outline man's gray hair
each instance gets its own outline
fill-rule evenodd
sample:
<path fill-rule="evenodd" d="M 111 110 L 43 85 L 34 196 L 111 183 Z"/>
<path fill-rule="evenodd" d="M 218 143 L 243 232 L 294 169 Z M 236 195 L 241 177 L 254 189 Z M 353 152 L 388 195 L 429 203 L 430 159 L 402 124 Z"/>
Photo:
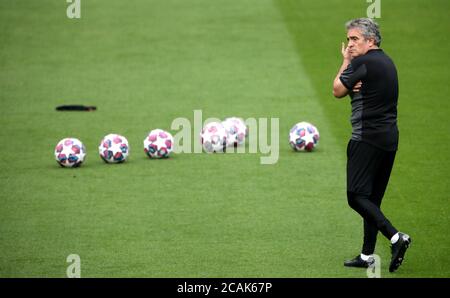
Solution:
<path fill-rule="evenodd" d="M 346 29 L 349 30 L 355 28 L 357 28 L 361 30 L 361 32 L 365 39 L 370 39 L 370 38 L 374 39 L 376 45 L 379 47 L 381 43 L 381 37 L 379 29 L 379 25 L 376 22 L 369 18 L 357 18 L 359 19 L 355 19 L 348 21 L 345 25 Z"/>

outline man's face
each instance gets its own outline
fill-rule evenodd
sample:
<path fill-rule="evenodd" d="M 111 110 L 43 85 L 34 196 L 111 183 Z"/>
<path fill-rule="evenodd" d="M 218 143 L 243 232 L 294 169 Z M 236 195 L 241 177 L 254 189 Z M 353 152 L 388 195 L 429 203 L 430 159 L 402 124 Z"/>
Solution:
<path fill-rule="evenodd" d="M 366 54 L 368 50 L 372 48 L 374 44 L 373 40 L 369 40 L 365 39 L 363 35 L 361 33 L 360 29 L 356 28 L 353 28 L 348 30 L 347 35 L 348 45 L 349 51 L 352 57 L 353 58 Z"/>

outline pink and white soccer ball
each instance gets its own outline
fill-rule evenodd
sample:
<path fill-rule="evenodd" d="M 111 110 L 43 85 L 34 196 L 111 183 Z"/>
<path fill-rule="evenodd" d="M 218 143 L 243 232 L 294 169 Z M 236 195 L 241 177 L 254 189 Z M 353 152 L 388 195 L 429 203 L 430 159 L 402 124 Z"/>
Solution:
<path fill-rule="evenodd" d="M 173 150 L 173 146 L 174 142 L 173 137 L 170 133 L 161 129 L 153 129 L 144 140 L 144 150 L 148 157 L 153 158 L 168 158 L 170 154 Z"/>
<path fill-rule="evenodd" d="M 121 163 L 125 161 L 128 157 L 129 153 L 129 145 L 127 140 L 124 136 L 117 134 L 107 134 L 101 141 L 99 147 L 99 154 L 102 159 L 107 163 Z"/>
<path fill-rule="evenodd" d="M 204 150 L 208 153 L 220 152 L 224 152 L 227 145 L 228 134 L 221 122 L 210 122 L 204 126 L 201 132 L 200 136 L 202 145 Z"/>
<path fill-rule="evenodd" d="M 83 162 L 86 156 L 86 149 L 84 145 L 83 145 L 81 141 L 75 138 L 65 138 L 58 142 L 55 148 L 54 153 L 56 161 L 63 167 L 76 167 L 80 166 Z"/>
<path fill-rule="evenodd" d="M 292 127 L 290 131 L 289 138 L 289 142 L 291 147 L 296 151 L 306 151 L 310 152 L 317 147 L 320 137 L 319 131 L 315 126 L 310 123 L 306 122 L 299 122 Z"/>
<path fill-rule="evenodd" d="M 227 118 L 221 123 L 224 127 L 228 134 L 227 142 L 227 146 L 231 146 L 240 145 L 244 143 L 245 143 L 245 139 L 247 134 L 247 126 L 246 126 L 244 121 L 240 118 L 234 117 L 230 117 L 232 118 Z"/>

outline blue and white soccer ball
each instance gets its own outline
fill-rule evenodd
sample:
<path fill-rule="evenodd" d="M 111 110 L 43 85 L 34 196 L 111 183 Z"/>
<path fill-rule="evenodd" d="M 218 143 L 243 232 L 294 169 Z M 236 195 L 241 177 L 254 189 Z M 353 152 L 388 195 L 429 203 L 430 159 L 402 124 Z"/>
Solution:
<path fill-rule="evenodd" d="M 168 132 L 161 129 L 153 129 L 144 140 L 144 150 L 149 158 L 168 158 L 170 154 L 173 150 L 174 140 L 172 135 Z"/>
<path fill-rule="evenodd" d="M 129 145 L 127 140 L 124 136 L 117 134 L 107 134 L 101 141 L 99 147 L 99 154 L 103 161 L 107 163 L 122 163 L 128 158 L 129 154 Z"/>
<path fill-rule="evenodd" d="M 245 123 L 241 118 L 235 117 L 229 117 L 231 118 L 226 118 L 222 123 L 223 127 L 224 127 L 228 134 L 227 141 L 227 146 L 235 146 L 240 145 L 245 143 L 245 139 L 247 134 L 247 127 Z"/>
<path fill-rule="evenodd" d="M 204 126 L 200 134 L 201 143 L 205 152 L 210 153 L 220 153 L 225 151 L 227 144 L 228 134 L 221 122 L 210 122 Z"/>
<path fill-rule="evenodd" d="M 56 161 L 63 167 L 79 167 L 83 162 L 86 156 L 86 149 L 84 145 L 83 145 L 81 141 L 75 138 L 65 138 L 58 142 L 55 148 L 54 153 Z"/>
<path fill-rule="evenodd" d="M 310 123 L 306 122 L 299 122 L 292 127 L 290 131 L 289 138 L 289 143 L 292 148 L 296 151 L 306 151 L 310 152 L 311 151 L 318 146 L 319 138 L 320 140 L 320 135 L 318 130 L 315 126 Z"/>

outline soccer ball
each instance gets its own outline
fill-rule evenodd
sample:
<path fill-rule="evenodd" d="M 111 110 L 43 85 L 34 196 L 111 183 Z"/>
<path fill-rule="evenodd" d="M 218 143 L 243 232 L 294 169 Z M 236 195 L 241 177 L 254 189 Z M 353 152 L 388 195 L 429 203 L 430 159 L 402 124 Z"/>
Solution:
<path fill-rule="evenodd" d="M 218 152 L 224 152 L 227 144 L 227 140 L 228 136 L 227 132 L 224 127 L 220 122 L 211 122 L 206 124 L 202 130 L 200 136 L 202 145 L 205 151 L 209 153 Z"/>
<path fill-rule="evenodd" d="M 222 124 L 227 132 L 228 134 L 227 142 L 227 146 L 236 146 L 245 143 L 245 139 L 247 132 L 247 128 L 244 122 L 241 118 L 233 117 L 225 119 L 222 123 Z"/>
<path fill-rule="evenodd" d="M 296 151 L 306 151 L 310 152 L 317 146 L 320 137 L 318 129 L 313 125 L 307 122 L 301 122 L 296 124 L 291 128 L 289 136 L 289 142 L 291 147 Z"/>
<path fill-rule="evenodd" d="M 116 134 L 107 134 L 101 141 L 99 147 L 99 154 L 102 159 L 107 163 L 120 163 L 124 162 L 127 158 L 129 154 L 129 146 L 128 142 L 126 138 L 120 135 Z"/>
<path fill-rule="evenodd" d="M 151 158 L 167 158 L 173 150 L 173 144 L 174 142 L 173 137 L 170 133 L 165 131 L 161 129 L 153 129 L 144 140 L 144 150 L 147 155 Z"/>
<path fill-rule="evenodd" d="M 58 142 L 55 148 L 54 153 L 56 161 L 63 167 L 77 167 L 81 165 L 84 160 L 86 155 L 86 151 L 85 147 L 79 139 L 73 138 L 65 138 Z"/>

